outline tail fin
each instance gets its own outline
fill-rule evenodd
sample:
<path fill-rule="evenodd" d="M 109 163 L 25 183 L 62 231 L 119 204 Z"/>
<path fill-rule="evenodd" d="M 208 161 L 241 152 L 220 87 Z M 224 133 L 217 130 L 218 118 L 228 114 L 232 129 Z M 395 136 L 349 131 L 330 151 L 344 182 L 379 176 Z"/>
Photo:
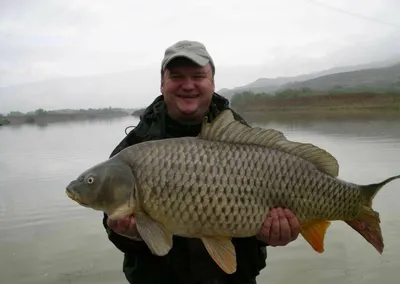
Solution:
<path fill-rule="evenodd" d="M 363 199 L 363 203 L 365 206 L 372 207 L 372 202 L 379 190 L 388 183 L 396 179 L 400 179 L 400 175 L 398 175 L 389 178 L 379 183 L 361 186 L 361 192 Z"/>
<path fill-rule="evenodd" d="M 380 183 L 361 186 L 361 192 L 363 200 L 362 199 L 361 211 L 357 219 L 350 221 L 346 221 L 346 223 L 359 233 L 362 236 L 371 244 L 372 244 L 379 253 L 382 254 L 384 246 L 380 223 L 379 213 L 372 209 L 372 202 L 374 198 L 381 188 L 388 183 L 396 179 L 400 178 L 400 175 L 386 179 Z"/>

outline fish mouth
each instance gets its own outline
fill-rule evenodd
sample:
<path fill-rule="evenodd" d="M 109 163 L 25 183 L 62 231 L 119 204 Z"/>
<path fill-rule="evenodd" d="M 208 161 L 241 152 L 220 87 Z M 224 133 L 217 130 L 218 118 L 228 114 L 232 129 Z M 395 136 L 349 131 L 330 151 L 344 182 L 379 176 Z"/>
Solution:
<path fill-rule="evenodd" d="M 71 199 L 79 204 L 79 205 L 87 207 L 89 206 L 88 204 L 83 202 L 78 196 L 70 191 L 71 190 L 66 189 L 66 195 Z"/>

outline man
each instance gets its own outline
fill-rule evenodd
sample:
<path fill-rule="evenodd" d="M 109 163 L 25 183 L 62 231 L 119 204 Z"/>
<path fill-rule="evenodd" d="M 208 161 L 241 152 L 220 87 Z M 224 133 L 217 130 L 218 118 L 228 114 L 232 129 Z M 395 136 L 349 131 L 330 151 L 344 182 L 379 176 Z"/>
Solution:
<path fill-rule="evenodd" d="M 225 274 L 209 256 L 201 241 L 197 239 L 190 239 L 174 236 L 174 246 L 166 256 L 161 257 L 153 255 L 141 239 L 136 229 L 134 216 L 115 222 L 110 222 L 105 214 L 103 221 L 110 241 L 124 253 L 124 259 L 123 270 L 129 283 L 146 284 L 170 283 L 201 284 L 219 283 L 224 284 L 256 284 L 256 277 L 266 265 L 266 246 L 283 246 L 296 239 L 299 233 L 299 224 L 292 212 L 278 208 L 272 210 L 264 223 L 260 235 L 256 237 L 233 239 L 237 255 L 237 271 L 231 275 Z M 124 138 L 111 154 L 113 156 L 124 148 L 133 144 L 148 140 L 187 136 L 196 136 L 200 130 L 200 125 L 205 115 L 210 116 L 212 120 L 224 109 L 229 108 L 229 101 L 215 93 L 215 85 L 214 81 L 215 69 L 214 62 L 202 43 L 191 41 L 180 41 L 165 50 L 165 55 L 161 67 L 161 95 L 147 108 L 141 118 L 139 125 Z M 235 119 L 246 123 L 239 115 L 235 113 Z"/>

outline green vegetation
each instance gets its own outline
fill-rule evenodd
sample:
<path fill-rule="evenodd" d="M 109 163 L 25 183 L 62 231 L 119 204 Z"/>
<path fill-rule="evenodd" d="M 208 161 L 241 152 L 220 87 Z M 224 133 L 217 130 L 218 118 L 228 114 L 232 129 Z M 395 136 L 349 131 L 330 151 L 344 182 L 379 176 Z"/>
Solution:
<path fill-rule="evenodd" d="M 400 117 L 400 90 L 392 89 L 387 92 L 383 92 L 374 90 L 368 92 L 356 91 L 352 92 L 348 89 L 340 88 L 336 90 L 326 91 L 316 91 L 309 88 L 302 88 L 300 89 L 289 89 L 271 94 L 272 93 L 259 93 L 245 92 L 235 94 L 231 101 L 232 108 L 246 115 L 255 116 L 261 115 L 271 117 L 295 117 L 302 118 L 315 117 L 319 118 L 326 117 L 332 118 L 337 117 L 376 117 L 393 116 Z"/>
<path fill-rule="evenodd" d="M 45 110 L 41 108 L 36 110 L 25 113 L 18 111 L 12 111 L 5 115 L 3 114 L 0 115 L 0 126 L 5 125 L 32 124 L 44 124 L 56 122 L 67 121 L 79 120 L 100 119 L 104 118 L 108 119 L 113 118 L 122 117 L 130 115 L 131 109 L 115 108 L 107 107 L 109 108 L 105 108 L 91 109 L 93 108 L 75 110 L 71 109 L 51 110 Z"/>
<path fill-rule="evenodd" d="M 279 99 L 299 97 L 303 97 L 320 95 L 324 93 L 314 91 L 308 88 L 303 88 L 298 90 L 289 89 L 281 91 L 278 91 L 274 93 L 265 93 L 267 92 L 257 93 L 248 91 L 240 92 L 242 93 L 237 93 L 232 97 L 231 102 L 232 105 L 239 105 L 245 103 L 256 103 L 257 101 Z"/>
<path fill-rule="evenodd" d="M 291 98 L 307 97 L 329 95 L 342 95 L 367 94 L 400 94 L 400 86 L 384 87 L 377 86 L 365 87 L 356 87 L 352 88 L 340 86 L 336 86 L 331 89 L 326 91 L 322 91 L 314 90 L 308 87 L 304 87 L 297 89 L 290 89 L 290 88 L 272 93 L 267 93 L 265 92 L 259 93 L 248 91 L 237 93 L 232 97 L 231 102 L 232 105 L 236 105 L 256 103 L 260 101 L 271 100 L 279 100 Z"/>

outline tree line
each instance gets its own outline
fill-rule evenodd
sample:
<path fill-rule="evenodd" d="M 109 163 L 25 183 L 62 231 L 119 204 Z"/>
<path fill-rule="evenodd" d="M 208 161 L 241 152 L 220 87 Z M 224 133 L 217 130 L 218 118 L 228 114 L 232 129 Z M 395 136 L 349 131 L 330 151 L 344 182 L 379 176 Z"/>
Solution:
<path fill-rule="evenodd" d="M 5 114 L 0 113 L 0 117 L 13 117 L 28 116 L 26 115 L 33 116 L 43 116 L 51 114 L 78 114 L 105 113 L 126 112 L 124 109 L 120 108 L 114 108 L 109 107 L 105 108 L 96 108 L 80 109 L 72 110 L 74 109 L 58 110 L 46 110 L 42 108 L 37 109 L 33 111 L 31 111 L 24 113 L 20 111 L 10 111 L 9 113 Z"/>
<path fill-rule="evenodd" d="M 330 90 L 324 91 L 319 91 L 306 87 L 301 88 L 297 89 L 286 89 L 274 92 L 258 92 L 246 91 L 235 93 L 231 100 L 230 99 L 232 105 L 239 105 L 243 103 L 255 103 L 266 100 L 283 99 L 303 97 L 318 96 L 338 94 L 349 94 L 372 93 L 396 93 L 400 94 L 400 87 L 350 87 L 336 86 Z"/>

